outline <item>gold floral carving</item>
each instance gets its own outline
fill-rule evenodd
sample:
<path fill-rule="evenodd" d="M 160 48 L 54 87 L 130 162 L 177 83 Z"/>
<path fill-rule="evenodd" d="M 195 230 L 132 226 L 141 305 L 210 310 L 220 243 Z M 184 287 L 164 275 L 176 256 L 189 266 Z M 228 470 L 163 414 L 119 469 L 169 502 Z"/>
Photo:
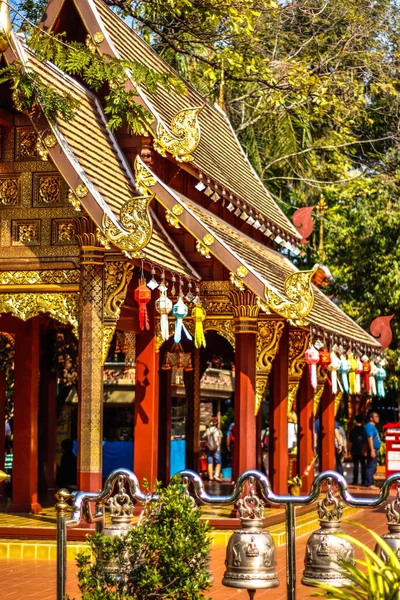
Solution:
<path fill-rule="evenodd" d="M 296 397 L 299 386 L 299 382 L 295 382 L 293 383 L 289 383 L 288 392 L 288 416 L 289 418 L 291 412 L 292 412 Z"/>
<path fill-rule="evenodd" d="M 184 208 L 179 204 L 175 204 L 172 208 L 172 213 L 176 216 L 181 216 L 184 212 Z"/>
<path fill-rule="evenodd" d="M 57 141 L 55 136 L 52 134 L 48 134 L 44 137 L 43 141 L 46 147 L 51 148 L 52 148 L 56 145 Z"/>
<path fill-rule="evenodd" d="M 234 290 L 232 285 L 230 281 L 202 281 L 200 285 L 202 294 L 206 293 L 210 295 L 220 294 L 225 293 L 227 296 L 229 292 Z"/>
<path fill-rule="evenodd" d="M 87 196 L 88 192 L 88 190 L 86 186 L 82 184 L 80 184 L 76 187 L 75 191 L 75 195 L 79 198 L 83 198 Z"/>
<path fill-rule="evenodd" d="M 70 189 L 67 196 L 68 200 L 72 205 L 74 209 L 78 212 L 81 211 L 81 205 L 80 201 L 76 196 L 74 192 Z"/>
<path fill-rule="evenodd" d="M 18 178 L 8 178 L 0 178 L 0 205 L 7 207 L 19 205 L 19 182 Z"/>
<path fill-rule="evenodd" d="M 38 153 L 37 146 L 38 137 L 36 133 L 32 127 L 26 128 L 16 127 L 16 159 L 22 160 L 27 159 L 33 159 L 38 157 Z"/>
<path fill-rule="evenodd" d="M 40 203 L 47 205 L 52 204 L 56 204 L 60 202 L 60 178 L 57 176 L 41 176 L 39 179 L 39 199 Z"/>
<path fill-rule="evenodd" d="M 235 273 L 231 272 L 230 273 L 229 278 L 230 276 L 230 282 L 237 288 L 241 291 L 245 291 L 245 287 L 242 281 L 237 277 Z"/>
<path fill-rule="evenodd" d="M 17 220 L 12 222 L 12 245 L 17 246 L 25 245 L 30 246 L 35 246 L 40 245 L 40 220 L 21 221 Z"/>
<path fill-rule="evenodd" d="M 288 320 L 292 325 L 299 326 L 304 326 L 307 324 L 306 319 L 313 307 L 314 301 L 314 294 L 311 282 L 312 277 L 314 274 L 315 270 L 309 271 L 301 271 L 291 274 L 285 279 L 284 286 L 285 294 L 288 300 L 282 300 L 282 298 L 266 287 L 264 292 L 268 307 L 281 316 Z"/>
<path fill-rule="evenodd" d="M 73 292 L 69 293 L 0 293 L 0 313 L 10 313 L 19 318 L 25 321 L 41 313 L 48 313 L 55 319 L 63 323 L 72 325 L 74 333 L 78 337 L 78 312 L 79 296 L 78 292 Z"/>
<path fill-rule="evenodd" d="M 321 397 L 324 390 L 325 384 L 325 382 L 317 385 L 317 388 L 314 393 L 313 408 L 313 413 L 315 418 L 317 416 Z"/>
<path fill-rule="evenodd" d="M 334 398 L 334 413 L 336 417 L 336 415 L 340 406 L 341 401 L 343 396 L 343 392 L 341 391 L 339 391 Z"/>
<path fill-rule="evenodd" d="M 74 284 L 79 283 L 80 275 L 79 270 L 75 269 L 61 269 L 59 270 L 20 271 L 0 271 L 0 285 L 23 285 L 54 284 Z"/>
<path fill-rule="evenodd" d="M 121 311 L 121 307 L 125 299 L 129 283 L 132 277 L 134 266 L 127 262 L 111 261 L 105 263 L 104 307 L 103 312 L 104 325 L 103 330 L 102 364 L 104 364 L 107 358 L 109 349 Z"/>
<path fill-rule="evenodd" d="M 248 274 L 248 269 L 242 265 L 236 269 L 236 274 L 241 278 L 245 278 Z"/>
<path fill-rule="evenodd" d="M 255 392 L 255 415 L 257 415 L 259 411 L 261 405 L 265 394 L 268 382 L 268 375 L 265 373 L 257 373 L 256 377 Z"/>
<path fill-rule="evenodd" d="M 309 333 L 307 330 L 290 328 L 289 331 L 289 345 L 288 358 L 289 368 L 288 370 L 289 380 L 300 380 L 302 375 L 303 370 L 305 363 L 304 354 L 307 349 L 309 340 Z"/>
<path fill-rule="evenodd" d="M 241 290 L 229 292 L 229 297 L 231 301 L 233 312 L 234 317 L 247 317 L 256 318 L 259 313 L 259 307 L 256 302 L 256 297 L 254 293 L 246 289 Z"/>
<path fill-rule="evenodd" d="M 135 161 L 135 178 L 136 186 L 142 195 L 132 197 L 123 204 L 120 210 L 119 217 L 119 227 L 104 213 L 102 225 L 102 231 L 106 239 L 106 242 L 110 242 L 119 248 L 128 252 L 134 256 L 138 256 L 143 248 L 149 243 L 152 235 L 152 223 L 149 210 L 149 206 L 151 201 L 154 197 L 149 188 L 155 185 L 156 181 L 146 166 L 138 156 Z"/>
<path fill-rule="evenodd" d="M 229 342 L 234 349 L 235 347 L 235 337 L 232 324 L 232 319 L 212 319 L 206 318 L 203 324 L 203 328 L 205 332 L 210 331 L 215 331 Z"/>
<path fill-rule="evenodd" d="M 58 225 L 58 231 L 57 242 L 64 243 L 70 243 L 75 241 L 76 233 L 75 226 L 73 222 L 60 222 Z"/>
<path fill-rule="evenodd" d="M 211 246 L 213 245 L 215 240 L 213 236 L 212 235 L 208 233 L 203 236 L 203 243 L 207 246 Z"/>
<path fill-rule="evenodd" d="M 168 152 L 173 155 L 176 160 L 180 162 L 189 162 L 193 160 L 192 152 L 196 149 L 200 142 L 200 129 L 198 116 L 204 106 L 188 108 L 181 111 L 173 116 L 169 128 L 159 121 L 157 125 L 155 138 L 153 144 L 155 150 L 165 157 Z"/>
<path fill-rule="evenodd" d="M 258 327 L 256 343 L 256 381 L 259 379 L 267 381 L 272 368 L 272 364 L 279 348 L 279 344 L 284 328 L 285 324 L 283 320 L 277 320 L 270 319 L 258 322 Z M 255 415 L 257 415 L 263 399 L 263 394 L 257 393 L 257 384 L 256 386 L 255 411 Z"/>

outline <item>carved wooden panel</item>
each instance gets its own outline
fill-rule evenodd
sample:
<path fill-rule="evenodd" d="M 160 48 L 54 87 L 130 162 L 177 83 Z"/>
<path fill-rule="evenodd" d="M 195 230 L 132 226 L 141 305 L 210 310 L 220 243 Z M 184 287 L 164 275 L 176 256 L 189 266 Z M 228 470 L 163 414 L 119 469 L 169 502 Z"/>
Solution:
<path fill-rule="evenodd" d="M 0 174 L 0 208 L 11 208 L 20 206 L 21 202 L 21 193 L 20 176 L 16 174 Z"/>
<path fill-rule="evenodd" d="M 52 219 L 51 229 L 52 241 L 52 245 L 77 245 L 76 232 L 76 222 L 72 219 Z"/>
<path fill-rule="evenodd" d="M 37 145 L 38 137 L 33 127 L 16 127 L 15 148 L 15 161 L 24 160 L 38 160 L 39 156 Z"/>
<path fill-rule="evenodd" d="M 34 207 L 43 207 L 50 208 L 65 205 L 67 204 L 67 188 L 61 176 L 57 173 L 33 173 L 33 199 L 32 203 Z"/>
<path fill-rule="evenodd" d="M 12 220 L 12 231 L 11 238 L 12 246 L 40 246 L 41 240 L 41 233 L 40 228 L 41 222 L 38 218 L 37 220 Z"/>

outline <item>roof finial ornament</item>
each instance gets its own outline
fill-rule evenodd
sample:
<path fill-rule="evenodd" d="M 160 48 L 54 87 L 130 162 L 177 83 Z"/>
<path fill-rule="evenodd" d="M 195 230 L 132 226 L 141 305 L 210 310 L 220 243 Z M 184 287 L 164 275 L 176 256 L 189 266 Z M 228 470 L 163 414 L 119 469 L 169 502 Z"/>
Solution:
<path fill-rule="evenodd" d="M 8 49 L 9 45 L 9 40 L 12 30 L 12 28 L 8 3 L 4 0 L 0 0 L 0 52 L 3 53 Z"/>
<path fill-rule="evenodd" d="M 165 157 L 167 152 L 173 155 L 178 162 L 189 162 L 193 160 L 191 153 L 196 149 L 200 142 L 200 128 L 198 120 L 198 116 L 205 105 L 196 107 L 184 109 L 172 117 L 169 129 L 166 127 L 161 120 L 158 121 L 155 138 L 153 144 L 155 150 Z"/>
<path fill-rule="evenodd" d="M 296 272 L 290 275 L 285 279 L 284 286 L 285 294 L 288 300 L 282 300 L 282 298 L 266 287 L 264 292 L 268 307 L 281 316 L 289 320 L 292 325 L 299 326 L 304 326 L 307 324 L 305 319 L 312 310 L 314 302 L 314 294 L 311 282 L 315 269 L 308 271 L 302 271 Z"/>

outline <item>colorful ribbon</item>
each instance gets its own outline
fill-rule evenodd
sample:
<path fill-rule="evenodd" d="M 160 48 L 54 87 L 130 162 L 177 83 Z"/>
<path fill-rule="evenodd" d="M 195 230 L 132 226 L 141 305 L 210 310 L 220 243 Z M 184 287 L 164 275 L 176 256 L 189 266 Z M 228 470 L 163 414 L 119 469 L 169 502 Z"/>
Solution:
<path fill-rule="evenodd" d="M 383 398 L 385 397 L 385 393 L 384 380 L 386 377 L 386 371 L 383 366 L 379 366 L 377 369 L 376 375 L 377 389 L 377 395 Z"/>
<path fill-rule="evenodd" d="M 203 323 L 206 317 L 206 312 L 202 305 L 198 303 L 192 310 L 192 316 L 194 320 L 195 326 L 195 334 L 194 343 L 196 348 L 200 348 L 201 346 L 206 347 L 206 343 L 203 326 Z"/>
<path fill-rule="evenodd" d="M 331 373 L 332 389 L 332 395 L 336 395 L 338 391 L 338 382 L 337 373 L 339 369 L 340 365 L 340 358 L 332 351 L 330 356 L 331 360 L 331 362 L 328 368 Z"/>
<path fill-rule="evenodd" d="M 169 325 L 168 316 L 172 309 L 172 302 L 167 296 L 167 288 L 165 284 L 161 283 L 159 287 L 160 296 L 156 301 L 155 306 L 157 311 L 160 315 L 160 324 L 161 336 L 164 341 L 169 340 Z"/>
<path fill-rule="evenodd" d="M 341 380 L 343 385 L 343 388 L 346 393 L 349 393 L 349 387 L 348 374 L 350 370 L 350 366 L 349 362 L 343 354 L 340 358 L 340 363 L 339 372 L 341 376 Z"/>

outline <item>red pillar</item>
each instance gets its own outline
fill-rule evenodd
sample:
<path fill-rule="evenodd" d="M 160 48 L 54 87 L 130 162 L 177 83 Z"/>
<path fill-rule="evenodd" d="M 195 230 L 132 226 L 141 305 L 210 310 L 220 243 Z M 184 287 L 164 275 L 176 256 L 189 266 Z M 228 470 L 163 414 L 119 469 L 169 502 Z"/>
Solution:
<path fill-rule="evenodd" d="M 233 478 L 236 479 L 238 475 L 249 469 L 256 469 L 256 418 L 254 414 L 255 402 L 256 358 L 256 343 L 257 319 L 240 320 L 235 325 L 235 405 L 234 409 L 235 431 L 235 442 L 233 468 Z"/>
<path fill-rule="evenodd" d="M 46 373 L 41 370 L 42 409 L 43 409 L 42 415 L 43 421 L 41 424 L 44 438 L 41 447 L 43 466 L 43 482 L 48 491 L 54 490 L 56 486 L 56 455 L 57 441 L 56 437 L 57 415 L 57 381 L 55 375 L 48 370 Z"/>
<path fill-rule="evenodd" d="M 13 450 L 14 455 L 13 468 L 13 482 L 12 503 L 9 508 L 9 512 L 30 512 L 37 513 L 41 511 L 41 507 L 38 501 L 38 397 L 39 371 L 39 323 L 40 317 L 35 317 L 22 325 L 16 336 L 15 347 L 14 390 L 14 427 Z"/>
<path fill-rule="evenodd" d="M 5 446 L 5 417 L 6 395 L 6 380 L 5 373 L 0 370 L 0 470 L 4 470 Z M 3 494 L 4 484 L 0 482 L 0 499 Z"/>
<path fill-rule="evenodd" d="M 302 475 L 313 459 L 314 455 L 314 417 L 313 413 L 314 393 L 314 389 L 311 384 L 308 367 L 303 372 L 298 391 L 298 473 L 302 479 L 302 490 L 305 494 L 309 492 L 314 478 L 314 465 L 310 469 L 309 475 Z"/>
<path fill-rule="evenodd" d="M 141 483 L 144 477 L 148 481 L 152 490 L 157 477 L 158 459 L 158 402 L 159 384 L 158 379 L 159 355 L 156 351 L 156 341 L 153 328 L 149 331 L 136 336 L 136 372 L 134 450 L 134 472 Z"/>
<path fill-rule="evenodd" d="M 270 397 L 270 411 L 269 422 L 270 432 L 269 455 L 270 468 L 269 471 L 272 488 L 275 493 L 280 495 L 284 495 L 288 493 L 288 474 L 289 466 L 288 443 L 288 350 L 289 346 L 288 341 L 288 327 L 286 323 L 279 345 L 278 353 L 273 362 L 271 374 Z"/>
<path fill-rule="evenodd" d="M 334 398 L 332 394 L 332 387 L 326 384 L 321 399 L 321 418 L 320 422 L 321 440 L 321 455 L 320 459 L 321 471 L 330 470 L 335 470 L 335 454 L 334 433 L 335 423 L 334 402 Z"/>

